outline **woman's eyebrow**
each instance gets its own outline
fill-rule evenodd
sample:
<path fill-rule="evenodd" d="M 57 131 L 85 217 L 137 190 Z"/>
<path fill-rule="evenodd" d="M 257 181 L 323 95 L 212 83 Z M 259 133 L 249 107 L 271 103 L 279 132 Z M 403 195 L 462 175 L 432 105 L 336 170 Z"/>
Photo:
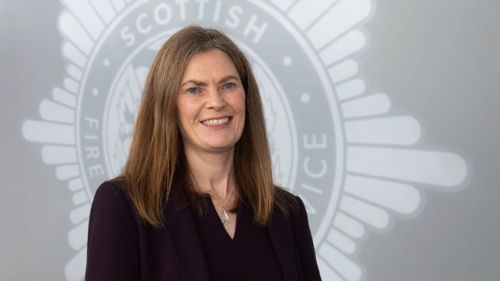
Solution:
<path fill-rule="evenodd" d="M 196 85 L 197 86 L 205 86 L 209 85 L 205 82 L 199 80 L 193 79 L 189 79 L 191 80 L 184 81 L 181 85 L 181 87 L 185 86 L 187 84 L 191 83 Z M 228 75 L 219 80 L 218 84 L 224 83 L 230 80 L 235 80 L 240 81 L 239 77 L 235 75 Z"/>
<path fill-rule="evenodd" d="M 239 77 L 235 75 L 230 75 L 223 77 L 219 82 L 219 84 L 222 83 L 226 82 L 233 79 L 239 81 L 240 81 Z"/>
<path fill-rule="evenodd" d="M 186 81 L 181 84 L 181 87 L 185 86 L 187 84 L 192 83 L 198 86 L 207 86 L 208 84 L 202 81 L 191 79 Z"/>

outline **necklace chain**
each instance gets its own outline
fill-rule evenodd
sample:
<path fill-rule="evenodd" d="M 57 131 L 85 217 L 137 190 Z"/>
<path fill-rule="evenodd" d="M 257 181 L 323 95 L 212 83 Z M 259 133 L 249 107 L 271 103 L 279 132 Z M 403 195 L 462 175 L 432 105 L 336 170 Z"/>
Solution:
<path fill-rule="evenodd" d="M 225 228 L 226 227 L 230 224 L 230 219 L 228 214 L 225 208 L 232 196 L 232 194 L 234 190 L 234 185 L 232 185 L 230 192 L 221 208 L 222 217 L 221 220 Z M 219 205 L 216 200 L 215 201 L 212 197 L 212 201 L 216 204 L 214 205 Z"/>

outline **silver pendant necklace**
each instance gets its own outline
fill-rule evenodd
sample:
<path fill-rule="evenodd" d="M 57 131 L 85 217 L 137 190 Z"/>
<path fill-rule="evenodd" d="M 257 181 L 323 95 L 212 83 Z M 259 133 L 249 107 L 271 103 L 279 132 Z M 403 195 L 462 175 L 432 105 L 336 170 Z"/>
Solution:
<path fill-rule="evenodd" d="M 226 199 L 226 200 L 222 207 L 221 206 L 222 217 L 220 218 L 222 223 L 224 227 L 227 227 L 230 223 L 230 219 L 225 207 L 228 203 L 232 195 L 234 189 L 234 185 L 233 185 L 227 198 Z M 213 202 L 217 205 L 219 205 L 216 200 L 212 199 Z"/>

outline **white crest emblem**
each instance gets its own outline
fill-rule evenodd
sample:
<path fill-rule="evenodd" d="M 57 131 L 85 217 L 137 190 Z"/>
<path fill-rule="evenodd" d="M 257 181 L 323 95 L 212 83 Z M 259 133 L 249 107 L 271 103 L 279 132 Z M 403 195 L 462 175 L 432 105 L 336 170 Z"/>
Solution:
<path fill-rule="evenodd" d="M 68 240 L 75 254 L 65 267 L 67 280 L 83 280 L 84 274 L 89 210 L 94 191 L 101 182 L 117 174 L 126 158 L 138 103 L 150 62 L 161 43 L 180 27 L 193 23 L 221 27 L 241 46 L 251 60 L 262 91 L 276 180 L 302 197 L 308 210 L 320 269 L 324 280 L 361 280 L 367 277 L 356 257 L 358 247 L 367 229 L 388 230 L 395 216 L 403 217 L 415 214 L 421 206 L 421 193 L 416 185 L 423 184 L 435 186 L 444 190 L 455 190 L 467 176 L 467 163 L 456 153 L 418 149 L 421 132 L 420 124 L 413 116 L 392 116 L 390 98 L 384 93 L 371 93 L 358 75 L 359 68 L 355 55 L 366 46 L 366 35 L 361 26 L 374 13 L 372 0 L 278 1 L 186 1 L 63 0 L 65 8 L 60 14 L 59 27 L 64 39 L 62 51 L 67 61 L 66 75 L 61 86 L 55 87 L 50 98 L 43 99 L 40 104 L 41 120 L 27 120 L 23 125 L 23 135 L 28 140 L 42 144 L 42 158 L 47 165 L 54 165 L 57 178 L 68 185 L 74 205 L 69 217 L 74 227 L 68 232 Z"/>

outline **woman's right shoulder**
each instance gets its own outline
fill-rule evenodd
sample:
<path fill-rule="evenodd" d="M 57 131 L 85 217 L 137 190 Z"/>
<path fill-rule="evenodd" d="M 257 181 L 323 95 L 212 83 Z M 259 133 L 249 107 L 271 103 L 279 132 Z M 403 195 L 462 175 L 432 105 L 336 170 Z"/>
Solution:
<path fill-rule="evenodd" d="M 104 198 L 115 197 L 126 196 L 127 194 L 126 186 L 124 181 L 123 180 L 119 178 L 115 178 L 115 179 L 108 180 L 100 184 L 95 193 L 94 199 L 98 197 L 106 197 Z"/>
<path fill-rule="evenodd" d="M 127 199 L 128 195 L 126 186 L 123 180 L 119 179 L 112 179 L 106 181 L 99 185 L 94 195 L 93 202 L 98 201 L 110 201 L 121 200 L 128 201 Z"/>
<path fill-rule="evenodd" d="M 92 201 L 92 212 L 115 212 L 118 210 L 127 210 L 131 211 L 133 205 L 127 191 L 126 185 L 124 181 L 120 179 L 113 179 L 104 182 L 98 187 L 95 193 L 94 197 Z"/>

